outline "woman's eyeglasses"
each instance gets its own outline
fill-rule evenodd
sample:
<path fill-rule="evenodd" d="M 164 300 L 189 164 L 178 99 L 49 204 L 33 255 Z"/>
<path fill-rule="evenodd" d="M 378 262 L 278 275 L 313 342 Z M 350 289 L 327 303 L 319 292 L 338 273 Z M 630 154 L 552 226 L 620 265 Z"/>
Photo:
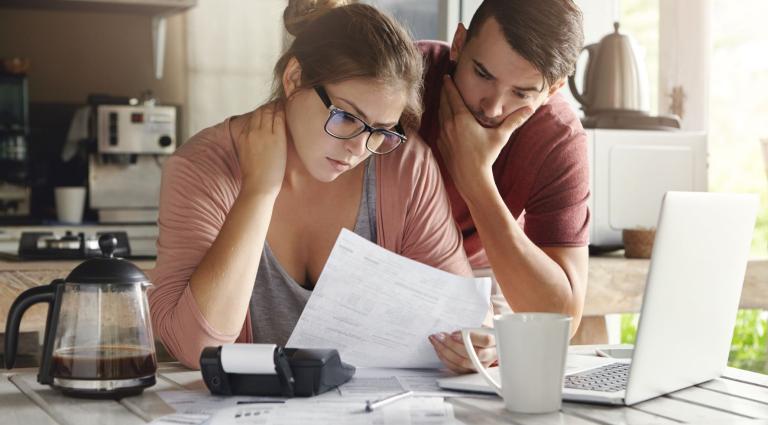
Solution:
<path fill-rule="evenodd" d="M 338 139 L 344 140 L 353 138 L 364 132 L 369 132 L 365 145 L 368 151 L 375 154 L 382 155 L 389 153 L 393 151 L 408 139 L 403 135 L 404 132 L 399 122 L 395 127 L 395 131 L 379 128 L 374 128 L 358 117 L 333 105 L 323 86 L 315 86 L 314 89 L 325 105 L 329 110 L 329 116 L 324 127 L 326 133 Z"/>

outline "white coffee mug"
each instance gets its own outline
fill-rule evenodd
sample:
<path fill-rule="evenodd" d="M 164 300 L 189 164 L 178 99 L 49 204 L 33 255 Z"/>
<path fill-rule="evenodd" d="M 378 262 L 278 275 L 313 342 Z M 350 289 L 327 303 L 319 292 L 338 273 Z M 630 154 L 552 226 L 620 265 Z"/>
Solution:
<path fill-rule="evenodd" d="M 560 410 L 562 403 L 562 389 L 570 331 L 571 317 L 565 315 L 552 313 L 515 313 L 494 316 L 494 328 L 478 328 L 462 329 L 462 338 L 474 366 L 487 382 L 503 399 L 507 410 L 520 413 L 545 413 Z M 481 364 L 473 348 L 470 338 L 470 332 L 491 334 L 495 336 L 499 362 L 499 372 L 502 382 L 498 384 Z"/>
<path fill-rule="evenodd" d="M 81 223 L 83 215 L 86 195 L 86 187 L 57 187 L 55 190 L 55 199 L 58 221 L 65 223 Z"/>

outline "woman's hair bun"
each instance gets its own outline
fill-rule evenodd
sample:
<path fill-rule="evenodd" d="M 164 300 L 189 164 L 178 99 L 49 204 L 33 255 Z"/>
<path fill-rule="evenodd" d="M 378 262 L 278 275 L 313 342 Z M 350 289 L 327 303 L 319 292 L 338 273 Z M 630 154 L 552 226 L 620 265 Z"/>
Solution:
<path fill-rule="evenodd" d="M 297 36 L 302 32 L 306 25 L 326 12 L 336 7 L 343 6 L 353 2 L 350 0 L 289 0 L 288 5 L 285 10 L 283 16 L 285 28 L 292 36 Z"/>

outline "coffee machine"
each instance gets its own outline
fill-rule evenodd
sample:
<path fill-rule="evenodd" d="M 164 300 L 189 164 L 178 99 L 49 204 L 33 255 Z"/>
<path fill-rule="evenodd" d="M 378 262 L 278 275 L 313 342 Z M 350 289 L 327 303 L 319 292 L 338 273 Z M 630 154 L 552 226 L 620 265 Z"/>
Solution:
<path fill-rule="evenodd" d="M 30 212 L 30 204 L 31 192 L 28 182 L 29 163 L 28 156 L 29 125 L 28 114 L 28 92 L 26 75 L 5 73 L 0 72 L 0 219 L 16 219 L 28 216 Z"/>
<path fill-rule="evenodd" d="M 142 103 L 124 104 L 98 104 L 93 107 L 92 130 L 96 140 L 96 151 L 89 156 L 89 173 L 90 207 L 98 212 L 98 220 L 102 223 L 153 223 L 157 221 L 162 164 L 175 150 L 177 135 L 177 107 L 156 105 L 154 100 L 147 100 Z"/>

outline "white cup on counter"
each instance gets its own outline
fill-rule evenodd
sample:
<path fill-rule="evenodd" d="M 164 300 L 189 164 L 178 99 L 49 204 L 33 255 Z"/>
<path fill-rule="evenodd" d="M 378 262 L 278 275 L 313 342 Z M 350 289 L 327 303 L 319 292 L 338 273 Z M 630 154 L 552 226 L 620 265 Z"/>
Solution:
<path fill-rule="evenodd" d="M 476 369 L 503 400 L 507 410 L 518 413 L 545 413 L 560 410 L 562 402 L 562 390 L 568 345 L 570 334 L 571 317 L 554 313 L 514 313 L 494 316 L 494 328 L 478 328 L 462 329 L 462 338 L 471 360 Z M 501 384 L 494 380 L 480 362 L 473 348 L 470 338 L 471 332 L 495 335 L 498 355 Z"/>
<path fill-rule="evenodd" d="M 55 199 L 58 221 L 63 223 L 76 224 L 81 223 L 83 215 L 86 196 L 86 187 L 55 187 Z"/>

